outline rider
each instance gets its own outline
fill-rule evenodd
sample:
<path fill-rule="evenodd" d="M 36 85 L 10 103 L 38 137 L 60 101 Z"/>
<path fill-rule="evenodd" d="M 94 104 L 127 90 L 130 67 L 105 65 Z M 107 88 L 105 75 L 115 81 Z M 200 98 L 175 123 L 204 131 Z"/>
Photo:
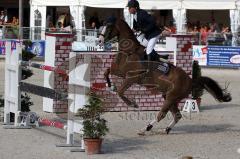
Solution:
<path fill-rule="evenodd" d="M 130 0 L 127 5 L 130 14 L 133 14 L 134 17 L 133 28 L 134 31 L 141 31 L 141 33 L 145 34 L 145 37 L 147 40 L 148 41 L 145 47 L 146 47 L 146 52 L 148 61 L 158 61 L 159 59 L 159 55 L 155 52 L 154 47 L 160 37 L 161 31 L 157 26 L 153 17 L 144 10 L 140 9 L 139 2 L 136 0 Z"/>

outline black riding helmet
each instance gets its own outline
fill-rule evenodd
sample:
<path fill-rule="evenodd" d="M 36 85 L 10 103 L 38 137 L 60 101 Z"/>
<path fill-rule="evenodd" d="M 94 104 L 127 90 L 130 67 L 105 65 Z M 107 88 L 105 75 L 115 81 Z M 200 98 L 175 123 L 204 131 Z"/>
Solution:
<path fill-rule="evenodd" d="M 129 0 L 127 6 L 127 7 L 131 8 L 135 8 L 139 9 L 139 2 L 136 0 Z"/>

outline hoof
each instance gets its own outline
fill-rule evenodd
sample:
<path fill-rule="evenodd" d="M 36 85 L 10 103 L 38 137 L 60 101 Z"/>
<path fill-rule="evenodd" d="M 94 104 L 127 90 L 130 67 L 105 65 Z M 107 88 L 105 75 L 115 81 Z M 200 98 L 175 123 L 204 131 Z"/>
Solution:
<path fill-rule="evenodd" d="M 128 106 L 135 108 L 139 108 L 139 106 L 135 103 L 132 104 Z"/>
<path fill-rule="evenodd" d="M 133 106 L 134 108 L 138 108 L 140 107 L 136 104 L 134 104 Z"/>
<path fill-rule="evenodd" d="M 169 128 L 168 126 L 165 130 L 166 134 L 170 134 L 169 133 L 171 130 L 170 126 Z"/>
<path fill-rule="evenodd" d="M 153 125 L 149 124 L 146 129 L 146 131 L 150 131 L 153 127 Z"/>
<path fill-rule="evenodd" d="M 110 88 L 112 89 L 110 90 L 116 92 L 117 90 L 116 86 L 112 85 Z"/>
<path fill-rule="evenodd" d="M 138 132 L 137 134 L 140 136 L 145 136 L 145 132 Z"/>
<path fill-rule="evenodd" d="M 111 83 L 110 85 L 107 83 L 106 82 L 105 86 L 110 88 L 111 87 Z"/>

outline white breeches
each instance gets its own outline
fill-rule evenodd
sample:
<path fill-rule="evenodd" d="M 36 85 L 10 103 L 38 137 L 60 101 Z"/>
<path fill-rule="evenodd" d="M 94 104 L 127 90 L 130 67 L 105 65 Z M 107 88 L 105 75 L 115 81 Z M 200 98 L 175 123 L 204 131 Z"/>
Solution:
<path fill-rule="evenodd" d="M 149 54 L 152 52 L 155 46 L 155 45 L 160 37 L 160 35 L 157 36 L 152 38 L 148 41 L 145 37 L 145 34 L 138 33 L 137 35 L 137 39 L 140 43 L 142 46 L 146 47 L 146 53 Z"/>
<path fill-rule="evenodd" d="M 142 46 L 147 47 L 148 43 L 147 39 L 145 38 L 145 34 L 144 34 L 140 32 L 138 32 L 136 36 L 137 40 L 139 41 Z"/>
<path fill-rule="evenodd" d="M 154 37 L 149 40 L 147 45 L 146 50 L 147 55 L 149 55 L 153 50 L 155 46 L 155 45 L 160 37 L 160 35 L 159 35 L 155 37 Z"/>

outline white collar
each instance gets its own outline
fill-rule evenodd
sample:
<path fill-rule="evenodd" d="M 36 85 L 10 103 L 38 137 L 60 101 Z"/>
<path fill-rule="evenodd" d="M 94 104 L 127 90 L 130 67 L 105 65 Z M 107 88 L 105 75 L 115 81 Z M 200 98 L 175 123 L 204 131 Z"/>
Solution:
<path fill-rule="evenodd" d="M 136 22 L 137 20 L 137 13 L 133 14 L 133 17 Z"/>

